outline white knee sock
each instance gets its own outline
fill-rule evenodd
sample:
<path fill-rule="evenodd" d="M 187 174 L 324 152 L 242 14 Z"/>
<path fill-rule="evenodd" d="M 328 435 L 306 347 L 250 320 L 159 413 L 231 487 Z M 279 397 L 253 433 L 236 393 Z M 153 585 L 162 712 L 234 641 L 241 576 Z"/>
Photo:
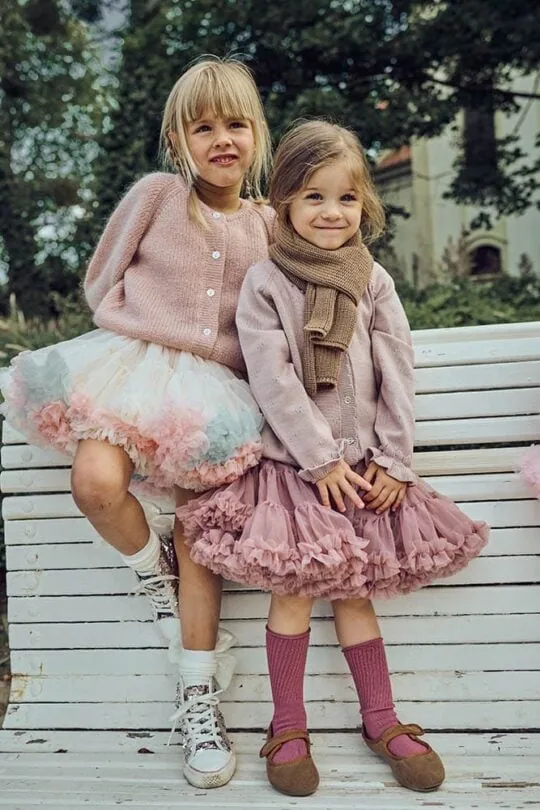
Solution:
<path fill-rule="evenodd" d="M 182 649 L 179 659 L 179 671 L 185 687 L 197 685 L 206 683 L 209 679 L 215 676 L 217 667 L 217 659 L 215 650 L 209 651 L 188 650 Z"/>
<path fill-rule="evenodd" d="M 156 533 L 152 530 L 150 530 L 149 538 L 145 546 L 139 551 L 132 555 L 121 555 L 124 562 L 134 570 L 142 575 L 148 575 L 157 572 L 160 553 L 160 540 Z"/>

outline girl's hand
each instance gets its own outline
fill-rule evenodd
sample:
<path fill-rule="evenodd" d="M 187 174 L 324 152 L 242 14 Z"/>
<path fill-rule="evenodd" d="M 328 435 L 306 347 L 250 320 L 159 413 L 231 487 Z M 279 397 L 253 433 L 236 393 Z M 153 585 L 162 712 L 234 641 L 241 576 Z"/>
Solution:
<path fill-rule="evenodd" d="M 331 495 L 337 510 L 344 513 L 346 509 L 343 499 L 343 495 L 347 495 L 358 509 L 364 509 L 364 503 L 352 485 L 355 485 L 365 490 L 371 490 L 371 484 L 366 480 L 353 471 L 353 470 L 342 458 L 335 467 L 323 478 L 316 482 L 322 504 L 326 507 L 330 508 L 330 495 Z"/>
<path fill-rule="evenodd" d="M 375 462 L 371 462 L 364 474 L 365 479 L 373 484 L 371 490 L 364 498 L 366 509 L 375 510 L 377 514 L 382 514 L 391 507 L 392 511 L 396 511 L 401 505 L 404 499 L 407 489 L 407 484 L 396 479 L 389 475 L 383 468 L 378 466 Z"/>

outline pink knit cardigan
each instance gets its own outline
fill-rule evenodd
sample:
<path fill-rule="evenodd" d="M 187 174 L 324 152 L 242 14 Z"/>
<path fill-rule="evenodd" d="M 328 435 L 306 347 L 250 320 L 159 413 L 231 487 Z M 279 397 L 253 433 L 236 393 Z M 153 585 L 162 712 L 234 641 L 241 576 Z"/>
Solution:
<path fill-rule="evenodd" d="M 222 214 L 201 203 L 201 209 L 209 227 L 205 229 L 188 217 L 188 190 L 179 176 L 163 173 L 152 173 L 136 183 L 122 200 L 108 222 L 88 269 L 84 285 L 87 301 L 93 311 L 95 325 L 123 335 L 190 352 L 240 371 L 244 369 L 235 322 L 235 314 L 240 288 L 248 267 L 266 256 L 273 215 L 269 207 L 245 200 L 234 214 Z"/>
<path fill-rule="evenodd" d="M 342 366 L 339 384 L 336 389 L 319 391 L 312 400 L 307 394 L 302 383 L 302 363 L 304 294 L 268 259 L 249 269 L 241 292 L 237 315 L 237 324 L 251 389 L 267 421 L 263 434 L 263 453 L 266 457 L 296 466 L 305 480 L 315 482 L 328 473 L 342 457 L 351 465 L 374 460 L 398 480 L 413 483 L 416 479 L 410 468 L 414 433 L 414 364 L 409 325 L 391 278 L 381 265 L 375 263 L 371 280 L 358 305 L 356 330 Z"/>

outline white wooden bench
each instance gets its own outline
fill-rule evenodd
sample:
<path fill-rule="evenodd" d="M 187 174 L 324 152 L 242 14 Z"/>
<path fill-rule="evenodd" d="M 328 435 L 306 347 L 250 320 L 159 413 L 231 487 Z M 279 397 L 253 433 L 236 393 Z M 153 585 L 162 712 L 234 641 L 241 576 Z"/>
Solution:
<path fill-rule="evenodd" d="M 6 425 L 4 432 L 2 487 L 6 536 L 12 681 L 10 702 L 0 739 L 0 808 L 156 808 L 371 808 L 529 808 L 540 803 L 540 635 L 540 506 L 514 472 L 524 445 L 540 438 L 540 323 L 424 331 L 415 333 L 417 376 L 417 447 L 414 468 L 437 488 L 457 500 L 472 517 L 488 521 L 493 528 L 490 544 L 465 572 L 418 593 L 379 605 L 401 719 L 422 723 L 447 762 L 448 780 L 433 797 L 411 794 L 395 785 L 387 769 L 363 748 L 354 730 L 358 721 L 355 693 L 335 641 L 327 604 L 316 606 L 306 687 L 309 715 L 322 777 L 321 790 L 308 800 L 287 799 L 268 788 L 257 754 L 270 713 L 263 632 L 268 596 L 230 586 L 224 598 L 223 621 L 238 637 L 237 672 L 223 706 L 240 754 L 238 774 L 227 788 L 212 792 L 195 791 L 182 780 L 179 747 L 165 748 L 176 679 L 143 599 L 130 596 L 135 579 L 80 515 L 69 493 L 69 468 L 61 455 L 26 446 Z"/>

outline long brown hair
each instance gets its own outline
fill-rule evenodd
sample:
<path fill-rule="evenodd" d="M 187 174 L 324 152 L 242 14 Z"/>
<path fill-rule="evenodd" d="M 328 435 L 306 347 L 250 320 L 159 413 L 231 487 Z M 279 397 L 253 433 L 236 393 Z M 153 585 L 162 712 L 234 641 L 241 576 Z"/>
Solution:
<path fill-rule="evenodd" d="M 276 211 L 279 220 L 284 224 L 288 222 L 288 213 L 290 204 L 299 191 L 305 187 L 318 169 L 339 162 L 345 162 L 349 170 L 353 186 L 357 191 L 362 203 L 362 213 L 360 229 L 363 241 L 368 244 L 376 239 L 384 230 L 385 222 L 384 208 L 375 188 L 364 151 L 357 137 L 350 131 L 342 127 L 323 120 L 313 120 L 297 124 L 282 138 L 275 155 L 274 166 L 269 189 L 270 202 Z"/>

